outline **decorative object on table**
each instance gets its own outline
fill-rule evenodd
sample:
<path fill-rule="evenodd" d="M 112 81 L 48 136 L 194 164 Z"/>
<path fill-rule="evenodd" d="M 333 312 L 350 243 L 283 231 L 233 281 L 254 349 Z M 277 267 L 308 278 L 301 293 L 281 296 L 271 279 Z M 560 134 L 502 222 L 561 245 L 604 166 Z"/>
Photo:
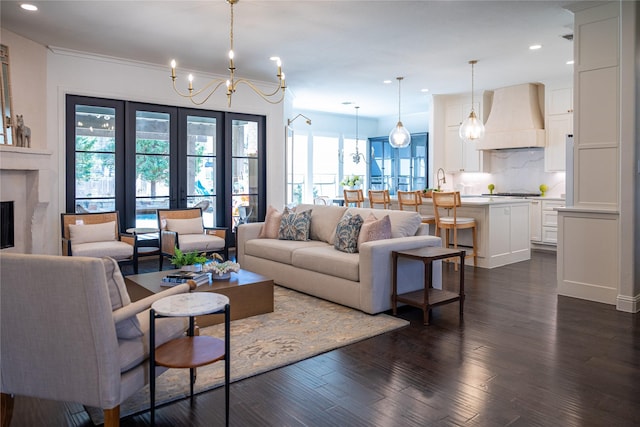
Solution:
<path fill-rule="evenodd" d="M 21 147 L 30 148 L 31 142 L 31 132 L 30 128 L 24 125 L 24 120 L 22 115 L 16 115 L 16 146 Z"/>
<path fill-rule="evenodd" d="M 492 184 L 489 184 L 487 188 L 489 189 L 491 195 L 492 193 L 493 195 L 494 188 L 495 190 L 495 185 L 491 183 Z"/>
<path fill-rule="evenodd" d="M 212 280 L 226 280 L 230 278 L 230 272 L 237 272 L 241 269 L 239 264 L 229 260 L 223 261 L 223 257 L 216 253 L 212 254 L 213 262 L 209 262 L 203 265 L 203 271 L 206 272 L 211 273 Z"/>
<path fill-rule="evenodd" d="M 546 192 L 547 190 L 548 192 L 548 186 L 545 184 L 541 184 L 539 187 L 539 189 L 541 193 L 541 197 L 544 197 Z"/>
<path fill-rule="evenodd" d="M 357 189 L 361 186 L 362 182 L 362 177 L 359 175 L 351 175 L 346 177 L 339 183 L 344 187 L 346 187 L 350 189 Z"/>
<path fill-rule="evenodd" d="M 176 246 L 174 250 L 174 255 L 170 258 L 170 263 L 176 267 L 183 270 L 200 271 L 202 270 L 202 265 L 208 260 L 204 254 L 200 254 L 196 251 L 186 253 L 182 251 Z"/>
<path fill-rule="evenodd" d="M 211 283 L 211 273 L 207 272 L 199 272 L 184 270 L 182 270 L 175 273 L 170 273 L 163 277 L 162 281 L 164 286 L 174 286 L 182 283 L 186 283 L 190 280 L 193 280 L 198 286 L 203 284 L 207 284 Z"/>
<path fill-rule="evenodd" d="M 464 120 L 459 129 L 459 135 L 462 140 L 466 142 L 472 142 L 483 138 L 485 133 L 485 128 L 481 119 L 477 117 L 474 108 L 474 66 L 478 61 L 476 60 L 468 61 L 472 68 L 471 89 L 471 110 L 469 116 Z"/>
<path fill-rule="evenodd" d="M 392 130 L 389 135 L 389 141 L 390 145 L 394 148 L 404 148 L 410 145 L 411 141 L 411 136 L 408 130 L 403 125 L 401 121 L 401 82 L 403 79 L 403 77 L 397 77 L 398 83 L 398 122 L 396 126 Z"/>

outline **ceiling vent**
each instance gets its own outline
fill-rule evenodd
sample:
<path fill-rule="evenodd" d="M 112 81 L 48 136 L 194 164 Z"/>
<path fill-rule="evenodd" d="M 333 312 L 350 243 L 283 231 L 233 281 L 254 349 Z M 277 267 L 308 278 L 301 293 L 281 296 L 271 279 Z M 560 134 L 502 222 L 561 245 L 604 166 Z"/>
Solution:
<path fill-rule="evenodd" d="M 573 41 L 573 39 L 574 35 L 572 34 L 564 34 L 566 35 L 562 35 L 561 37 L 569 41 Z"/>

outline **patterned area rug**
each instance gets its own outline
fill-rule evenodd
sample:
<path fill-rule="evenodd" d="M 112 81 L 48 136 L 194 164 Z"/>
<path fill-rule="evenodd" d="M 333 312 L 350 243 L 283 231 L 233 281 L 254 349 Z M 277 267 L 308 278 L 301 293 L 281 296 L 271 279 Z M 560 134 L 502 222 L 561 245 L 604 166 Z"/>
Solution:
<path fill-rule="evenodd" d="M 275 285 L 274 292 L 274 312 L 231 322 L 231 382 L 236 381 L 268 371 L 389 331 L 409 325 L 407 321 L 383 314 L 373 316 Z M 170 369 L 156 379 L 156 405 L 187 397 L 189 392 L 189 374 L 187 369 Z M 219 362 L 198 369 L 194 393 L 198 393 L 224 385 L 224 362 Z M 121 404 L 121 418 L 149 410 L 149 391 L 146 387 Z M 200 334 L 224 338 L 223 324 L 201 329 Z M 95 424 L 103 423 L 102 410 L 86 407 L 87 411 Z"/>

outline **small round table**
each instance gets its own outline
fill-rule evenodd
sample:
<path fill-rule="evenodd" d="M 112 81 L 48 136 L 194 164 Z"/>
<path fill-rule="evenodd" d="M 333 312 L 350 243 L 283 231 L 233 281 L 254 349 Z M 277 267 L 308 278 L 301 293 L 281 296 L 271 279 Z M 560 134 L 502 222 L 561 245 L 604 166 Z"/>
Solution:
<path fill-rule="evenodd" d="M 195 378 L 195 368 L 223 360 L 225 364 L 225 415 L 226 425 L 229 426 L 230 336 L 230 312 L 229 297 L 220 294 L 207 292 L 199 292 L 172 295 L 155 301 L 151 306 L 150 315 L 150 409 L 151 426 L 155 421 L 155 369 L 157 365 L 169 368 L 190 368 L 190 398 L 193 398 Z M 189 327 L 187 336 L 174 339 L 167 342 L 155 349 L 155 319 L 161 317 L 189 317 Z M 195 316 L 218 313 L 225 313 L 225 335 L 224 340 L 208 336 L 194 336 L 195 324 Z"/>

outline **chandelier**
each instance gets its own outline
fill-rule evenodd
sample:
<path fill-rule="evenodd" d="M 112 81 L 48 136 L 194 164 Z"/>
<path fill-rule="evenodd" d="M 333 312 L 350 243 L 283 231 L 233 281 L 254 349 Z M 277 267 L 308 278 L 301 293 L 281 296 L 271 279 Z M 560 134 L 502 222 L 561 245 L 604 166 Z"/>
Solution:
<path fill-rule="evenodd" d="M 281 65 L 281 61 L 279 57 L 271 57 L 270 59 L 276 62 L 278 83 L 276 88 L 271 92 L 265 92 L 259 89 L 254 83 L 247 79 L 235 77 L 234 48 L 234 6 L 240 0 L 225 0 L 230 6 L 230 49 L 228 54 L 229 62 L 228 68 L 230 75 L 229 79 L 214 78 L 202 88 L 198 90 L 194 90 L 193 85 L 193 75 L 189 73 L 188 80 L 188 93 L 180 92 L 176 86 L 176 60 L 171 60 L 171 77 L 173 84 L 174 91 L 183 97 L 189 98 L 192 103 L 196 105 L 203 105 L 221 86 L 225 85 L 228 103 L 228 107 L 231 107 L 232 97 L 240 84 L 245 84 L 266 101 L 272 104 L 276 104 L 282 102 L 286 88 L 285 79 L 285 75 L 282 71 Z"/>
<path fill-rule="evenodd" d="M 394 148 L 404 148 L 410 145 L 411 140 L 411 136 L 409 132 L 403 125 L 401 121 L 400 113 L 401 103 L 401 82 L 403 79 L 403 77 L 397 77 L 398 83 L 398 122 L 395 128 L 390 132 L 389 137 L 389 141 L 390 145 Z"/>
<path fill-rule="evenodd" d="M 485 130 L 483 123 L 477 116 L 474 109 L 474 66 L 477 62 L 477 60 L 468 61 L 472 68 L 471 89 L 471 111 L 468 117 L 464 120 L 459 129 L 459 135 L 462 140 L 466 142 L 471 142 L 480 139 L 484 136 Z"/>

